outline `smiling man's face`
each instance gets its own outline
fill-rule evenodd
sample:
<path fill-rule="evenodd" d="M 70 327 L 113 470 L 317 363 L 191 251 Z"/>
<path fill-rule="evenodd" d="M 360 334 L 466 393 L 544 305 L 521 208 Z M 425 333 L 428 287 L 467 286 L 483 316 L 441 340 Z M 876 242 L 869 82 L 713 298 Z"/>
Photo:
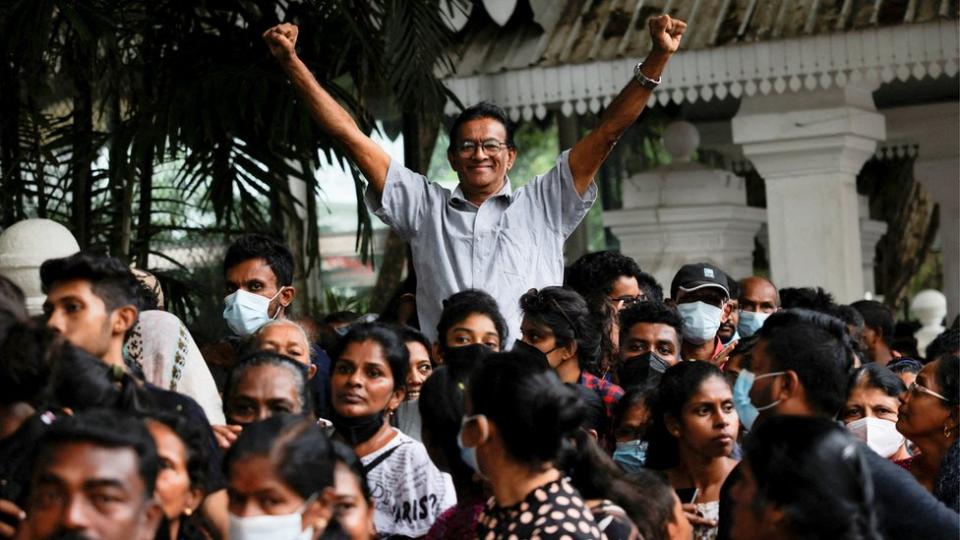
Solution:
<path fill-rule="evenodd" d="M 508 170 L 512 167 L 516 157 L 516 148 L 502 148 L 499 152 L 489 153 L 482 148 L 483 142 L 492 140 L 502 144 L 507 143 L 507 129 L 501 122 L 492 118 L 477 118 L 463 123 L 460 127 L 457 139 L 453 144 L 453 150 L 447 153 L 451 167 L 456 171 L 465 195 L 470 198 L 472 193 L 481 193 L 492 195 L 501 189 Z M 467 141 L 475 143 L 476 148 L 469 152 L 460 152 L 461 144 Z"/>

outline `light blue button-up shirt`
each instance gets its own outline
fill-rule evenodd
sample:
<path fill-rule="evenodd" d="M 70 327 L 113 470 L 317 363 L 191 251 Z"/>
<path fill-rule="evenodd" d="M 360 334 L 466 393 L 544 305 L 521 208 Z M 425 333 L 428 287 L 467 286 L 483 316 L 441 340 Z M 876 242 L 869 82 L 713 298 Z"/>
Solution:
<path fill-rule="evenodd" d="M 482 289 L 495 297 L 508 325 L 510 340 L 519 338 L 521 315 L 518 299 L 530 289 L 563 284 L 563 245 L 596 200 L 597 186 L 592 182 L 583 198 L 577 193 L 568 161 L 570 151 L 565 151 L 557 159 L 553 168 L 511 194 L 508 180 L 498 193 L 478 206 L 466 200 L 459 186 L 452 192 L 393 161 L 390 165 L 381 199 L 377 201 L 376 193 L 369 187 L 366 192 L 366 201 L 369 209 L 410 244 L 417 278 L 416 302 L 421 330 L 432 341 L 437 341 L 437 325 L 442 309 L 442 301 L 454 293 L 470 288 Z"/>

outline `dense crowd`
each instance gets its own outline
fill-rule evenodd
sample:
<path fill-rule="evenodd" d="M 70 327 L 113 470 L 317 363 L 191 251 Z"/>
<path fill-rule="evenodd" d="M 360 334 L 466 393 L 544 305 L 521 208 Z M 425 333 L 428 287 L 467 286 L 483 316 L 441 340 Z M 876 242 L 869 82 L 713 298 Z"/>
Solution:
<path fill-rule="evenodd" d="M 12 538 L 280 538 L 605 538 L 609 539 L 766 538 L 955 538 L 960 531 L 960 358 L 960 334 L 955 324 L 920 353 L 907 341 L 893 342 L 895 320 L 889 308 L 873 300 L 838 306 L 823 289 L 779 289 L 759 275 L 737 281 L 707 262 L 683 266 L 666 291 L 631 259 L 616 252 L 590 253 L 566 268 L 564 285 L 531 290 L 516 301 L 522 313 L 521 335 L 512 337 L 494 297 L 471 288 L 444 299 L 433 342 L 417 329 L 414 311 L 400 307 L 379 315 L 338 311 L 317 319 L 294 309 L 293 257 L 281 243 L 253 234 L 232 243 L 224 258 L 225 322 L 233 333 L 200 349 L 180 319 L 163 310 L 163 293 L 151 276 L 108 257 L 82 253 L 45 262 L 39 271 L 47 297 L 42 316 L 30 318 L 17 285 L 0 276 L 0 534 Z"/>
<path fill-rule="evenodd" d="M 374 143 L 312 75 L 295 51 L 298 28 L 287 23 L 267 30 L 263 37 L 317 124 L 342 147 L 367 180 L 366 205 L 410 244 L 416 284 L 379 313 L 310 313 L 297 304 L 294 259 L 282 241 L 255 234 L 235 239 L 223 257 L 225 337 L 213 343 L 195 343 L 186 323 L 164 309 L 163 291 L 152 276 L 109 257 L 82 252 L 42 263 L 43 315 L 29 317 L 18 285 L 0 275 L 0 537 L 23 539 L 323 539 L 346 538 L 674 540 L 796 538 L 853 540 L 960 538 L 960 334 L 956 322 L 922 351 L 897 335 L 891 309 L 873 300 L 839 306 L 823 289 L 779 288 L 762 275 L 734 278 L 710 263 L 686 264 L 664 285 L 617 252 L 588 253 L 564 269 L 563 246 L 598 195 L 593 179 L 622 133 L 636 122 L 687 26 L 663 14 L 648 21 L 652 50 L 588 135 L 558 157 L 554 167 L 513 192 L 506 176 L 517 156 L 512 124 L 502 110 L 486 102 L 466 109 L 453 121 L 447 155 L 460 183 L 452 192 L 399 164 Z"/>

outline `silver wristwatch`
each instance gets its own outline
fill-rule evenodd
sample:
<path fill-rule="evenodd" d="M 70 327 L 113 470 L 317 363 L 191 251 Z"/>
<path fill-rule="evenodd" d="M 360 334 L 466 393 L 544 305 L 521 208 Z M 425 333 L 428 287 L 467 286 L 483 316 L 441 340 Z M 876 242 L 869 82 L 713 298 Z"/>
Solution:
<path fill-rule="evenodd" d="M 662 78 L 652 79 L 643 74 L 641 70 L 643 63 L 639 61 L 634 69 L 634 79 L 642 86 L 648 89 L 653 90 L 659 86 Z"/>

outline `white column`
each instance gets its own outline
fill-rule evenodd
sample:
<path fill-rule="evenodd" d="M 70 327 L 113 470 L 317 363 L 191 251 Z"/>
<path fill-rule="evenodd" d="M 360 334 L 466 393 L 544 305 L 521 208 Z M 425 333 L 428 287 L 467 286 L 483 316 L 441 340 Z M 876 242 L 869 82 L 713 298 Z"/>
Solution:
<path fill-rule="evenodd" d="M 869 198 L 865 195 L 859 195 L 860 226 L 862 258 L 863 284 L 864 291 L 876 295 L 875 284 L 876 249 L 877 244 L 882 236 L 886 233 L 888 226 L 886 222 L 870 219 L 869 206 Z"/>
<path fill-rule="evenodd" d="M 877 141 L 885 139 L 884 117 L 876 112 L 869 86 L 852 84 L 844 88 L 800 93 L 744 98 L 737 116 L 732 120 L 734 138 L 765 180 L 772 279 L 781 287 L 823 286 L 841 302 L 851 302 L 864 297 L 863 272 L 856 176 L 865 162 L 874 153 Z"/>
<path fill-rule="evenodd" d="M 677 122 L 667 127 L 664 143 L 674 160 L 673 164 L 627 178 L 622 185 L 624 209 L 604 212 L 604 222 L 620 240 L 620 251 L 636 260 L 641 268 L 667 287 L 678 269 L 685 264 L 695 262 L 710 262 L 737 279 L 751 275 L 755 237 L 765 219 L 764 209 L 747 207 L 745 179 L 727 171 L 711 169 L 689 160 L 700 140 L 694 126 L 685 122 Z"/>

